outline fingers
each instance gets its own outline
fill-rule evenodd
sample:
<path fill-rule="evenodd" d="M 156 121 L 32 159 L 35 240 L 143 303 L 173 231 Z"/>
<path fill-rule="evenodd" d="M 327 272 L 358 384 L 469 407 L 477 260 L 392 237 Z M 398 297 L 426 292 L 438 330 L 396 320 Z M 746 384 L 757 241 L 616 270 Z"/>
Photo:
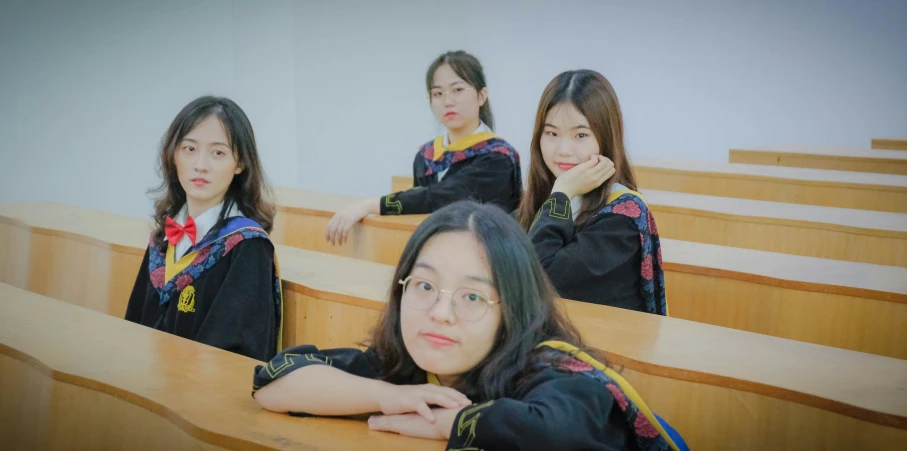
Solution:
<path fill-rule="evenodd" d="M 329 222 L 325 230 L 325 237 L 326 241 L 334 245 L 335 228 L 338 221 L 338 217 L 336 213 Z"/>
<path fill-rule="evenodd" d="M 430 423 L 435 423 L 435 417 L 433 413 L 431 408 L 429 407 L 427 403 L 423 402 L 416 408 L 416 413 L 417 413 Z"/>
<path fill-rule="evenodd" d="M 454 408 L 463 407 L 463 400 L 445 393 L 436 393 L 434 397 L 430 400 L 432 404 L 446 408 Z"/>
<path fill-rule="evenodd" d="M 339 241 L 341 246 L 348 241 L 348 236 L 351 229 L 354 223 L 348 221 L 342 225 Z"/>
<path fill-rule="evenodd" d="M 399 432 L 393 429 L 393 422 L 388 420 L 387 416 L 383 415 L 376 415 L 369 417 L 368 422 L 370 429 L 379 431 L 392 432 Z"/>

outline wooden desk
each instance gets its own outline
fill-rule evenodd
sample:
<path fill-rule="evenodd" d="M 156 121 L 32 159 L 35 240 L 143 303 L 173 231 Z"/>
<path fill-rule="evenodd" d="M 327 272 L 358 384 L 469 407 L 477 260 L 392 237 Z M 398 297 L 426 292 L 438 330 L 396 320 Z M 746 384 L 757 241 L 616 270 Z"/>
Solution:
<path fill-rule="evenodd" d="M 907 326 L 907 269 L 846 262 L 664 239 L 662 243 L 671 316 L 821 344 L 900 358 L 907 358 L 907 344 L 896 338 L 897 331 Z M 323 238 L 310 236 L 325 225 L 330 212 L 302 208 L 308 199 L 322 194 L 284 188 L 280 190 L 282 196 L 293 194 L 294 210 L 280 207 L 274 238 L 286 245 L 343 255 L 367 255 L 377 262 L 395 266 L 409 235 L 417 224 L 409 224 L 410 231 L 403 231 L 399 223 L 392 223 L 393 229 L 382 231 L 383 221 L 401 218 L 371 218 L 353 229 L 353 242 L 341 248 L 324 244 Z M 371 237 L 394 234 L 394 239 L 355 241 L 357 237 Z M 824 321 L 814 321 L 818 314 Z"/>
<path fill-rule="evenodd" d="M 796 146 L 777 146 L 742 149 L 730 149 L 729 154 L 729 163 L 736 163 L 821 169 L 875 173 L 907 175 L 907 154 L 896 150 L 859 149 L 851 148 Z"/>
<path fill-rule="evenodd" d="M 333 246 L 324 239 L 325 228 L 336 211 L 362 198 L 282 187 L 274 187 L 279 212 L 276 217 L 272 236 L 276 242 L 294 247 L 339 255 L 392 265 L 396 265 L 411 234 L 428 215 L 385 216 L 370 216 L 364 219 L 360 225 L 354 226 L 349 235 L 351 242 L 361 243 L 355 246 Z"/>
<path fill-rule="evenodd" d="M 730 438 L 746 443 L 740 449 L 829 449 L 861 446 L 890 447 L 907 439 L 907 397 L 898 397 L 907 383 L 907 362 L 670 318 L 569 301 L 563 303 L 590 344 L 604 350 L 616 365 L 625 367 L 622 373 L 641 391 L 655 410 L 683 432 L 692 447 L 709 449 Z M 391 266 L 281 247 L 277 248 L 282 263 L 287 309 L 285 343 L 312 343 L 322 347 L 352 346 L 361 341 L 380 312 L 393 270 Z M 77 266 L 55 277 L 81 276 Z M 682 248 L 675 253 L 683 258 Z"/>
<path fill-rule="evenodd" d="M 907 267 L 907 214 L 805 205 L 653 190 L 642 192 L 655 215 L 660 234 L 667 238 L 813 257 L 894 266 Z"/>
<path fill-rule="evenodd" d="M 0 441 L 5 449 L 138 449 L 213 450 L 230 449 L 263 450 L 444 449 L 444 443 L 370 431 L 364 422 L 340 419 L 314 418 L 295 418 L 262 410 L 250 396 L 254 360 L 5 285 L 0 283 L 0 373 L 4 374 L 0 390 Z"/>
<path fill-rule="evenodd" d="M 884 138 L 872 139 L 871 144 L 872 149 L 882 149 L 903 150 L 907 150 L 907 136 L 902 138 Z"/>
<path fill-rule="evenodd" d="M 656 215 L 660 234 L 667 238 L 806 256 L 892 266 L 907 267 L 907 214 L 795 204 L 645 189 L 643 193 L 649 206 Z M 395 176 L 391 179 L 393 192 L 407 189 L 412 186 L 412 177 Z"/>
<path fill-rule="evenodd" d="M 656 190 L 681 192 L 738 198 L 855 209 L 907 213 L 907 176 L 839 171 L 699 161 L 638 158 L 632 162 L 641 191 Z"/>
<path fill-rule="evenodd" d="M 770 253 L 752 250 L 663 239 L 668 295 L 673 317 L 842 348 L 907 359 L 907 345 L 898 333 L 907 327 L 907 269 Z M 13 243 L 0 249 L 0 281 L 122 318 L 142 256 L 148 224 L 142 220 L 55 204 L 2 204 L 0 214 L 0 243 Z M 284 343 L 314 342 L 313 336 L 332 336 L 349 328 L 355 331 L 366 330 L 378 314 L 348 309 L 345 296 L 383 298 L 394 268 L 352 258 L 277 245 L 287 300 L 287 317 L 308 325 L 300 328 L 285 327 Z M 400 254 L 403 244 L 396 248 L 384 241 L 371 242 L 380 248 L 362 252 L 368 254 Z M 299 214 L 294 221 L 305 225 L 324 216 Z M 326 248 L 330 251 L 365 246 L 354 241 L 342 248 Z M 409 232 L 394 229 L 404 243 Z M 359 226 L 364 229 L 380 227 L 380 222 Z M 310 305 L 321 313 L 312 314 Z M 105 242 L 105 233 L 113 242 Z M 379 234 L 387 231 L 361 232 Z M 293 238 L 297 233 L 284 233 Z"/>

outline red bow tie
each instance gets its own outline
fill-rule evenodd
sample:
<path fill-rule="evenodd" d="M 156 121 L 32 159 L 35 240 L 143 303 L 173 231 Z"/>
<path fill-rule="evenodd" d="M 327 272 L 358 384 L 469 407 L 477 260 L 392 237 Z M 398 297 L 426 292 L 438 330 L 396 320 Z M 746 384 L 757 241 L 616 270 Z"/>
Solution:
<path fill-rule="evenodd" d="M 195 246 L 197 229 L 194 219 L 190 216 L 186 221 L 185 225 L 182 226 L 172 219 L 168 217 L 165 222 L 165 233 L 170 244 L 175 247 L 184 235 L 188 237 L 194 246 Z"/>

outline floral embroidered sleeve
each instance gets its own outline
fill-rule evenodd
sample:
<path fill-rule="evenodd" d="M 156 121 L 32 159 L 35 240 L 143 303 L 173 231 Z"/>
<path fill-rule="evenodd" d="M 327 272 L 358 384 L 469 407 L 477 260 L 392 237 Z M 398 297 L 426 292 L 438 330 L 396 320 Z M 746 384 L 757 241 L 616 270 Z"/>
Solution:
<path fill-rule="evenodd" d="M 448 450 L 538 450 L 564 449 L 604 450 L 617 449 L 633 449 L 632 435 L 612 394 L 599 382 L 591 378 L 577 374 L 569 375 L 552 371 L 546 371 L 532 379 L 533 385 L 521 399 L 502 398 L 463 409 L 455 419 L 448 444 Z"/>

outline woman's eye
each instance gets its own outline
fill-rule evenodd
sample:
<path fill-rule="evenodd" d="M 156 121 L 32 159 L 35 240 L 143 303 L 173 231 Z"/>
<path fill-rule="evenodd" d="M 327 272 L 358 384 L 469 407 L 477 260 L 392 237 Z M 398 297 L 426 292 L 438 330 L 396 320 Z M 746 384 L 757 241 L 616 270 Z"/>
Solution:
<path fill-rule="evenodd" d="M 214 152 L 216 156 L 221 156 L 225 154 L 224 152 L 220 150 L 217 150 Z"/>
<path fill-rule="evenodd" d="M 545 131 L 545 135 L 555 137 L 558 135 L 556 133 L 551 131 L 547 131 L 546 133 Z"/>
<path fill-rule="evenodd" d="M 576 136 L 579 138 L 584 138 L 588 136 L 588 134 L 584 133 L 580 133 Z"/>
<path fill-rule="evenodd" d="M 195 149 L 194 147 L 190 146 L 185 146 L 184 149 L 189 152 L 193 152 Z"/>
<path fill-rule="evenodd" d="M 433 287 L 430 283 L 426 282 L 419 282 L 417 285 L 419 289 L 423 290 L 424 291 L 430 291 L 434 288 Z"/>

